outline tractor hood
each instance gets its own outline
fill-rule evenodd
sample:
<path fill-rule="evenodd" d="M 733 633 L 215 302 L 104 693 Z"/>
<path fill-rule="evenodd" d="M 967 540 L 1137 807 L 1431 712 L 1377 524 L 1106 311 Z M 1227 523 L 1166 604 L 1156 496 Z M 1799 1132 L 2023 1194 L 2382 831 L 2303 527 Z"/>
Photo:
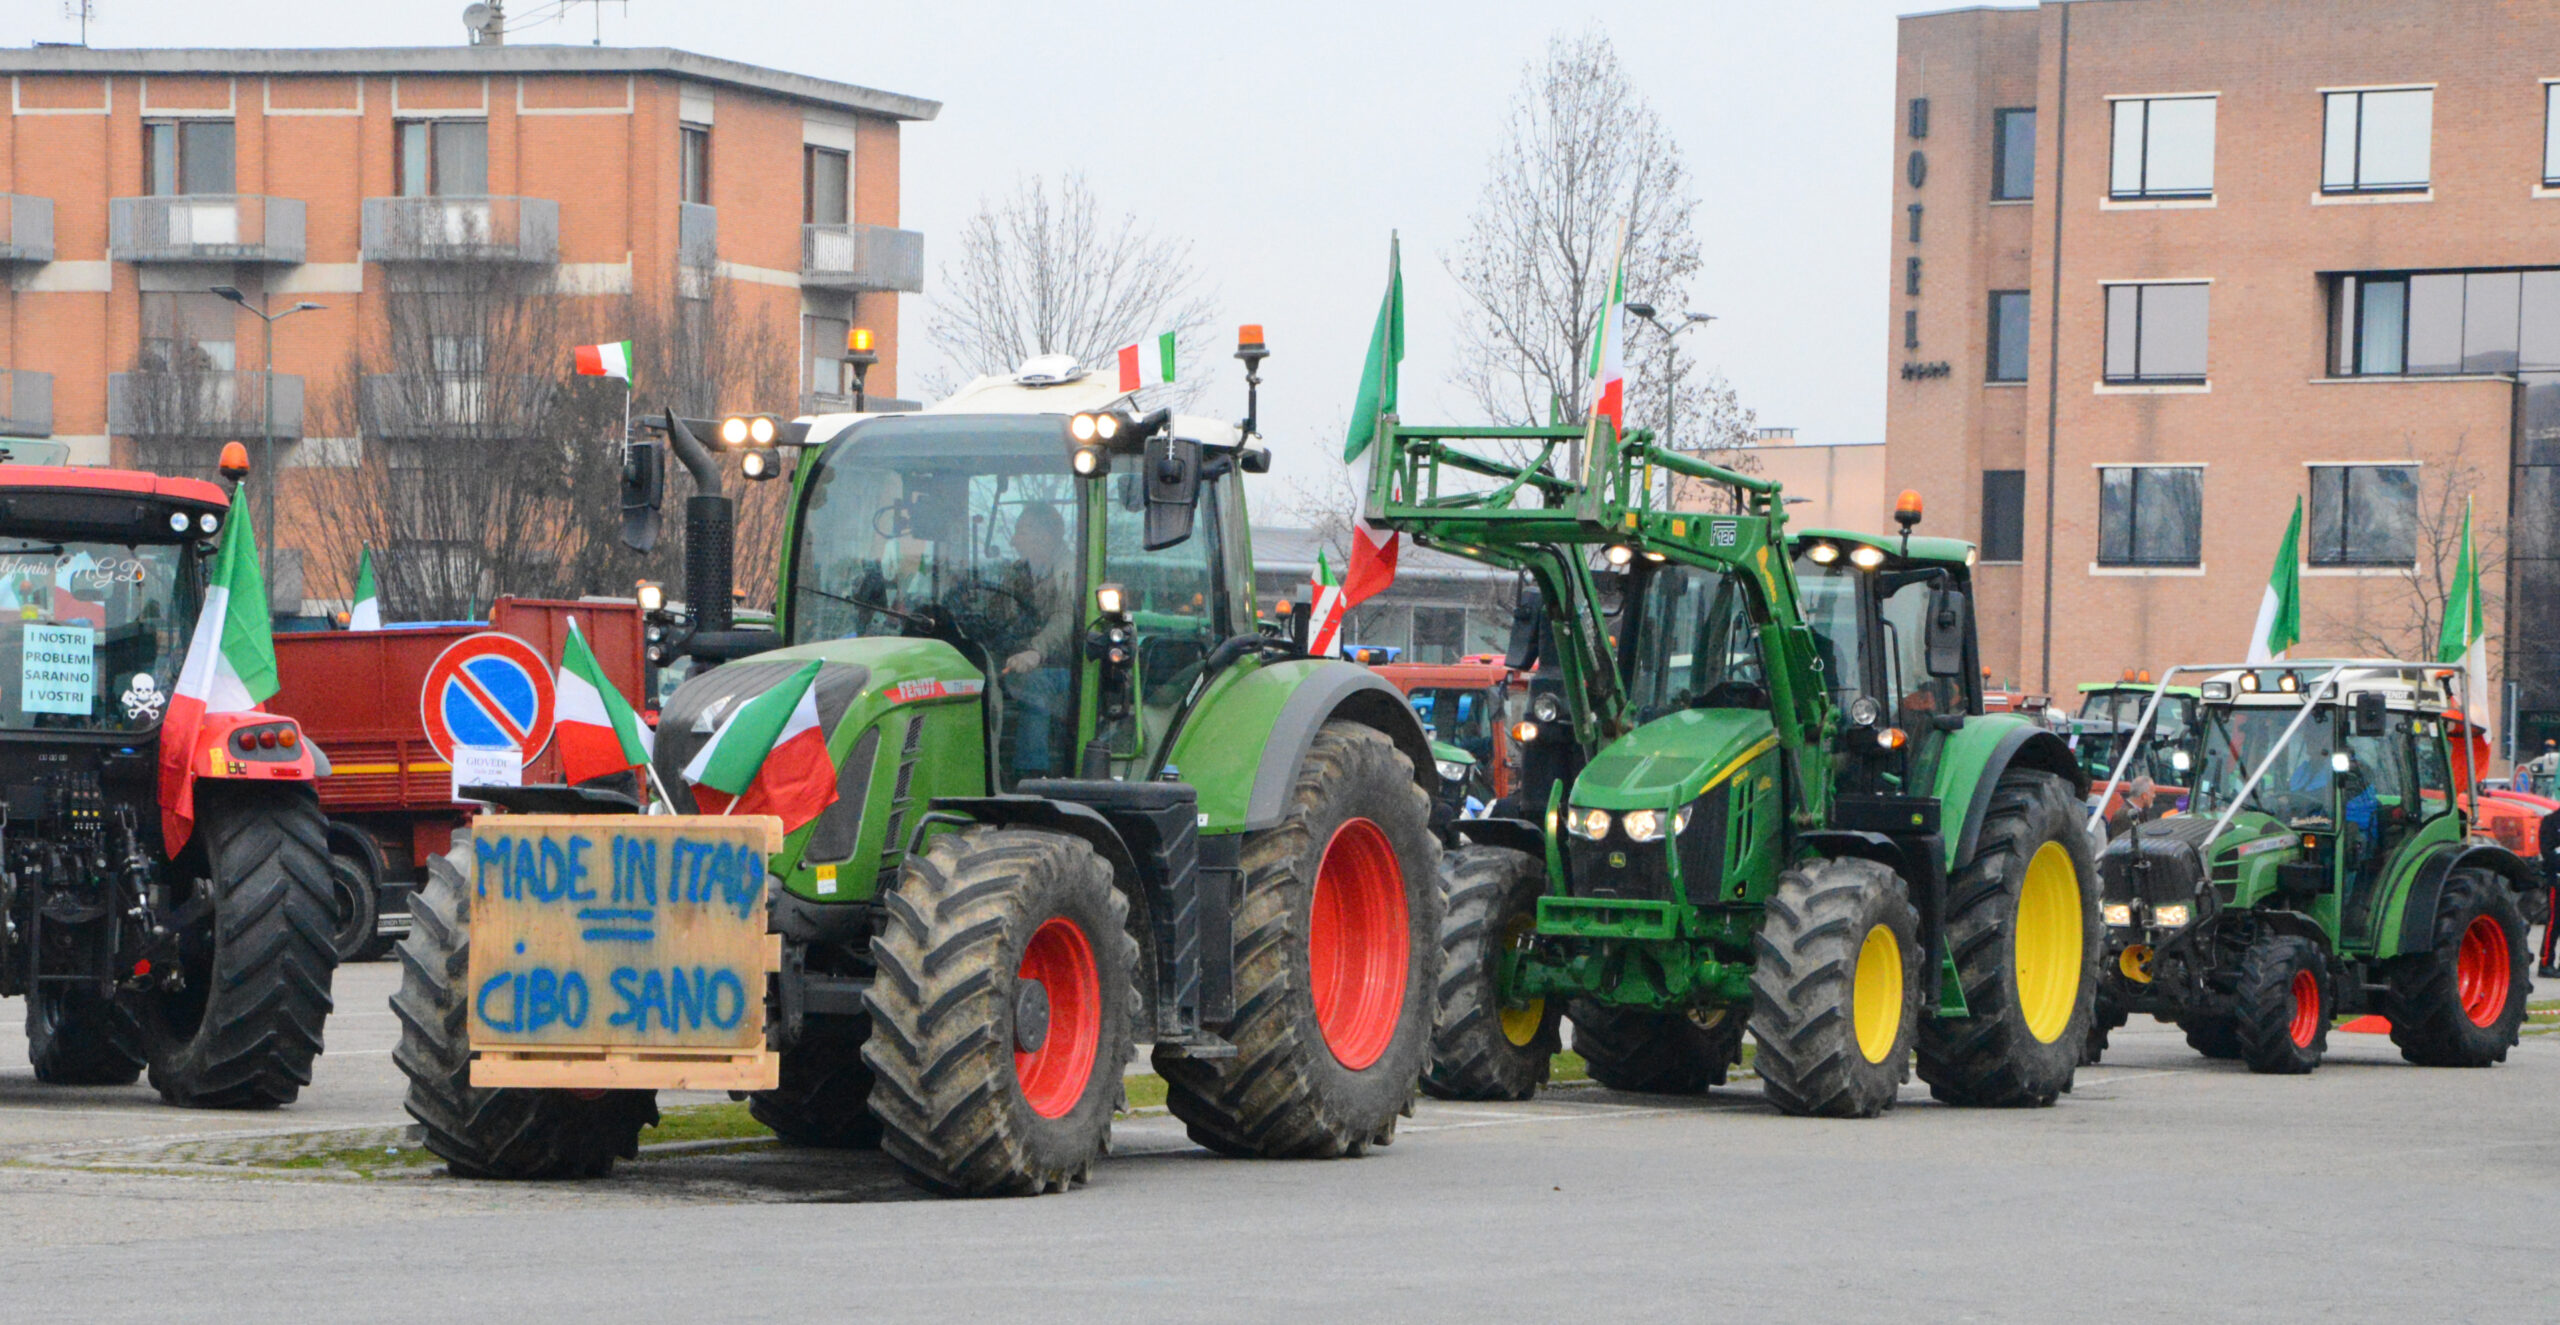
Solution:
<path fill-rule="evenodd" d="M 1570 798 L 1572 805 L 1612 810 L 1665 809 L 1689 803 L 1776 739 L 1770 714 L 1757 709 L 1698 709 L 1682 711 L 1647 724 L 1601 751 L 1576 779 Z"/>
<path fill-rule="evenodd" d="M 653 749 L 653 766 L 679 812 L 693 813 L 691 790 L 680 774 L 724 719 L 739 706 L 790 677 L 813 660 L 823 664 L 813 688 L 820 726 L 833 739 L 851 709 L 866 718 L 883 706 L 983 692 L 983 676 L 949 645 L 938 640 L 898 637 L 864 637 L 792 646 L 710 669 L 687 679 L 670 697 L 662 712 Z"/>

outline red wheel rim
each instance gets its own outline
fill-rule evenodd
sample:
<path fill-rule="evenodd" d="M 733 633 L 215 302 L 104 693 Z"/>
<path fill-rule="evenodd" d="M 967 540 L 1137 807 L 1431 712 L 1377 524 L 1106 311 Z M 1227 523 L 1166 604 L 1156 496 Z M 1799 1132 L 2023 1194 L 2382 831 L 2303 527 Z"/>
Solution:
<path fill-rule="evenodd" d="M 1327 843 L 1317 874 L 1311 906 L 1309 969 L 1316 1018 L 1327 1047 L 1344 1067 L 1357 1071 L 1376 1063 L 1393 1040 L 1404 1006 L 1410 942 L 1408 912 L 1400 863 L 1380 827 L 1364 817 L 1346 820 Z"/>
<path fill-rule="evenodd" d="M 1036 1051 L 1014 1053 L 1015 1069 L 1027 1103 L 1037 1115 L 1054 1119 L 1071 1111 L 1084 1095 L 1098 1054 L 1102 1014 L 1100 982 L 1093 950 L 1080 926 L 1061 916 L 1044 921 L 1026 944 L 1016 981 L 1040 984 L 1048 995 L 1049 1019 L 1046 1037 Z"/>
<path fill-rule="evenodd" d="M 2511 974 L 2507 939 L 2502 925 L 2492 916 L 2485 915 L 2474 917 L 2461 936 L 2457 959 L 2457 988 L 2463 1011 L 2476 1026 L 2493 1027 L 2502 1017 L 2509 997 Z"/>
<path fill-rule="evenodd" d="M 2300 1048 L 2307 1049 L 2313 1045 L 2319 1031 L 2321 1014 L 2321 996 L 2317 977 L 2310 970 L 2297 970 L 2291 980 L 2291 991 L 2294 1009 L 2290 1027 L 2291 1040 Z"/>

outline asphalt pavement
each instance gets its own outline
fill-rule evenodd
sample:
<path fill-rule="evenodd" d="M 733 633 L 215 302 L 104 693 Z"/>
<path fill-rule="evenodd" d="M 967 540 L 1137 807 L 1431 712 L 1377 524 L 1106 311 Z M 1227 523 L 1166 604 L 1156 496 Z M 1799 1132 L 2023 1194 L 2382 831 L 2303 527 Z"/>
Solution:
<path fill-rule="evenodd" d="M 2380 1036 L 2334 1035 L 2331 1061 L 2310 1078 L 2266 1078 L 2194 1056 L 2171 1029 L 2137 1024 L 2055 1109 L 1963 1112 L 1934 1105 L 1917 1085 L 1881 1120 L 1836 1123 L 1778 1117 L 1749 1085 L 1686 1101 L 1562 1089 L 1527 1105 L 1422 1105 L 1394 1146 L 1357 1162 L 1256 1163 L 1211 1158 L 1162 1115 L 1126 1120 L 1088 1188 L 1037 1199 L 962 1203 L 919 1198 L 878 1154 L 814 1155 L 771 1148 L 652 1155 L 595 1184 L 470 1184 L 431 1174 L 374 1180 L 132 1172 L 47 1158 L 156 1137 L 397 1123 L 399 1080 L 386 1052 L 397 1031 L 379 1004 L 396 966 L 350 968 L 314 1088 L 292 1109 L 243 1116 L 166 1110 L 141 1091 L 59 1091 L 33 1085 L 17 1041 L 0 1049 L 0 1319 L 148 1315 L 155 1320 L 814 1319 L 1535 1320 L 1585 1318 L 2267 1320 L 2315 1318 L 2515 1321 L 2560 1308 L 2560 1256 L 2542 1242 L 2560 1228 L 2559 1036 L 2529 1036 L 2504 1067 L 2472 1071 L 2412 1068 Z"/>

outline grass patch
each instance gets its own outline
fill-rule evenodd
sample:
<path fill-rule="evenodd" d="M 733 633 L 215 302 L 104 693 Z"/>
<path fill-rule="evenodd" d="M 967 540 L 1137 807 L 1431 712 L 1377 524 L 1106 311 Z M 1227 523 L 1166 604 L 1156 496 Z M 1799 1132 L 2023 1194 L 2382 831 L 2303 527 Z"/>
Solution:
<path fill-rule="evenodd" d="M 347 1145 L 306 1152 L 258 1166 L 293 1171 L 334 1171 L 370 1177 L 394 1174 L 440 1165 L 443 1161 L 421 1146 L 402 1143 L 391 1145 Z"/>

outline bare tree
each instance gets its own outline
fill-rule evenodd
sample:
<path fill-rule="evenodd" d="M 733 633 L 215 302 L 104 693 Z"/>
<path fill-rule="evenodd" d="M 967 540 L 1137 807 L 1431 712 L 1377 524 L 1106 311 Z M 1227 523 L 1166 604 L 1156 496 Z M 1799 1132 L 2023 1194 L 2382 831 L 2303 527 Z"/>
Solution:
<path fill-rule="evenodd" d="M 1191 265 L 1189 242 L 1152 233 L 1132 214 L 1105 218 L 1082 175 L 1069 173 L 1053 190 L 1042 176 L 1028 177 L 1009 197 L 982 202 L 957 235 L 958 259 L 944 264 L 925 330 L 930 340 L 948 356 L 959 377 L 927 381 L 935 395 L 946 394 L 976 375 L 1008 372 L 1033 355 L 1066 354 L 1095 367 L 1115 349 L 1168 331 L 1175 332 L 1182 364 L 1205 363 L 1215 303 Z M 1167 402 L 1186 400 L 1197 391 L 1198 373 L 1162 392 Z"/>
<path fill-rule="evenodd" d="M 1592 347 L 1623 228 L 1628 298 L 1667 310 L 1682 309 L 1703 262 L 1694 224 L 1697 203 L 1680 150 L 1650 104 L 1629 81 L 1606 35 L 1588 32 L 1551 36 L 1543 62 L 1526 67 L 1464 244 L 1442 260 L 1472 305 L 1460 321 L 1457 383 L 1491 420 L 1512 426 L 1584 421 L 1589 404 Z M 1681 339 L 1639 322 L 1629 340 L 1626 427 L 1670 428 L 1669 444 L 1724 460 L 1749 441 L 1753 418 L 1722 379 L 1700 370 Z"/>
<path fill-rule="evenodd" d="M 2438 461 L 2420 466 L 2413 515 L 2415 562 L 2390 569 L 2350 610 L 2324 612 L 2324 624 L 2330 633 L 2368 656 L 2422 659 L 2435 657 L 2461 553 L 2467 500 L 2486 486 L 2489 475 L 2467 456 L 2468 433 L 2457 436 L 2449 452 Z M 2496 510 L 2470 509 L 2474 549 L 2480 582 L 2488 657 L 2499 658 L 2497 643 L 2502 637 L 2504 597 L 2487 587 L 2504 584 L 2507 564 L 2506 529 Z"/>

